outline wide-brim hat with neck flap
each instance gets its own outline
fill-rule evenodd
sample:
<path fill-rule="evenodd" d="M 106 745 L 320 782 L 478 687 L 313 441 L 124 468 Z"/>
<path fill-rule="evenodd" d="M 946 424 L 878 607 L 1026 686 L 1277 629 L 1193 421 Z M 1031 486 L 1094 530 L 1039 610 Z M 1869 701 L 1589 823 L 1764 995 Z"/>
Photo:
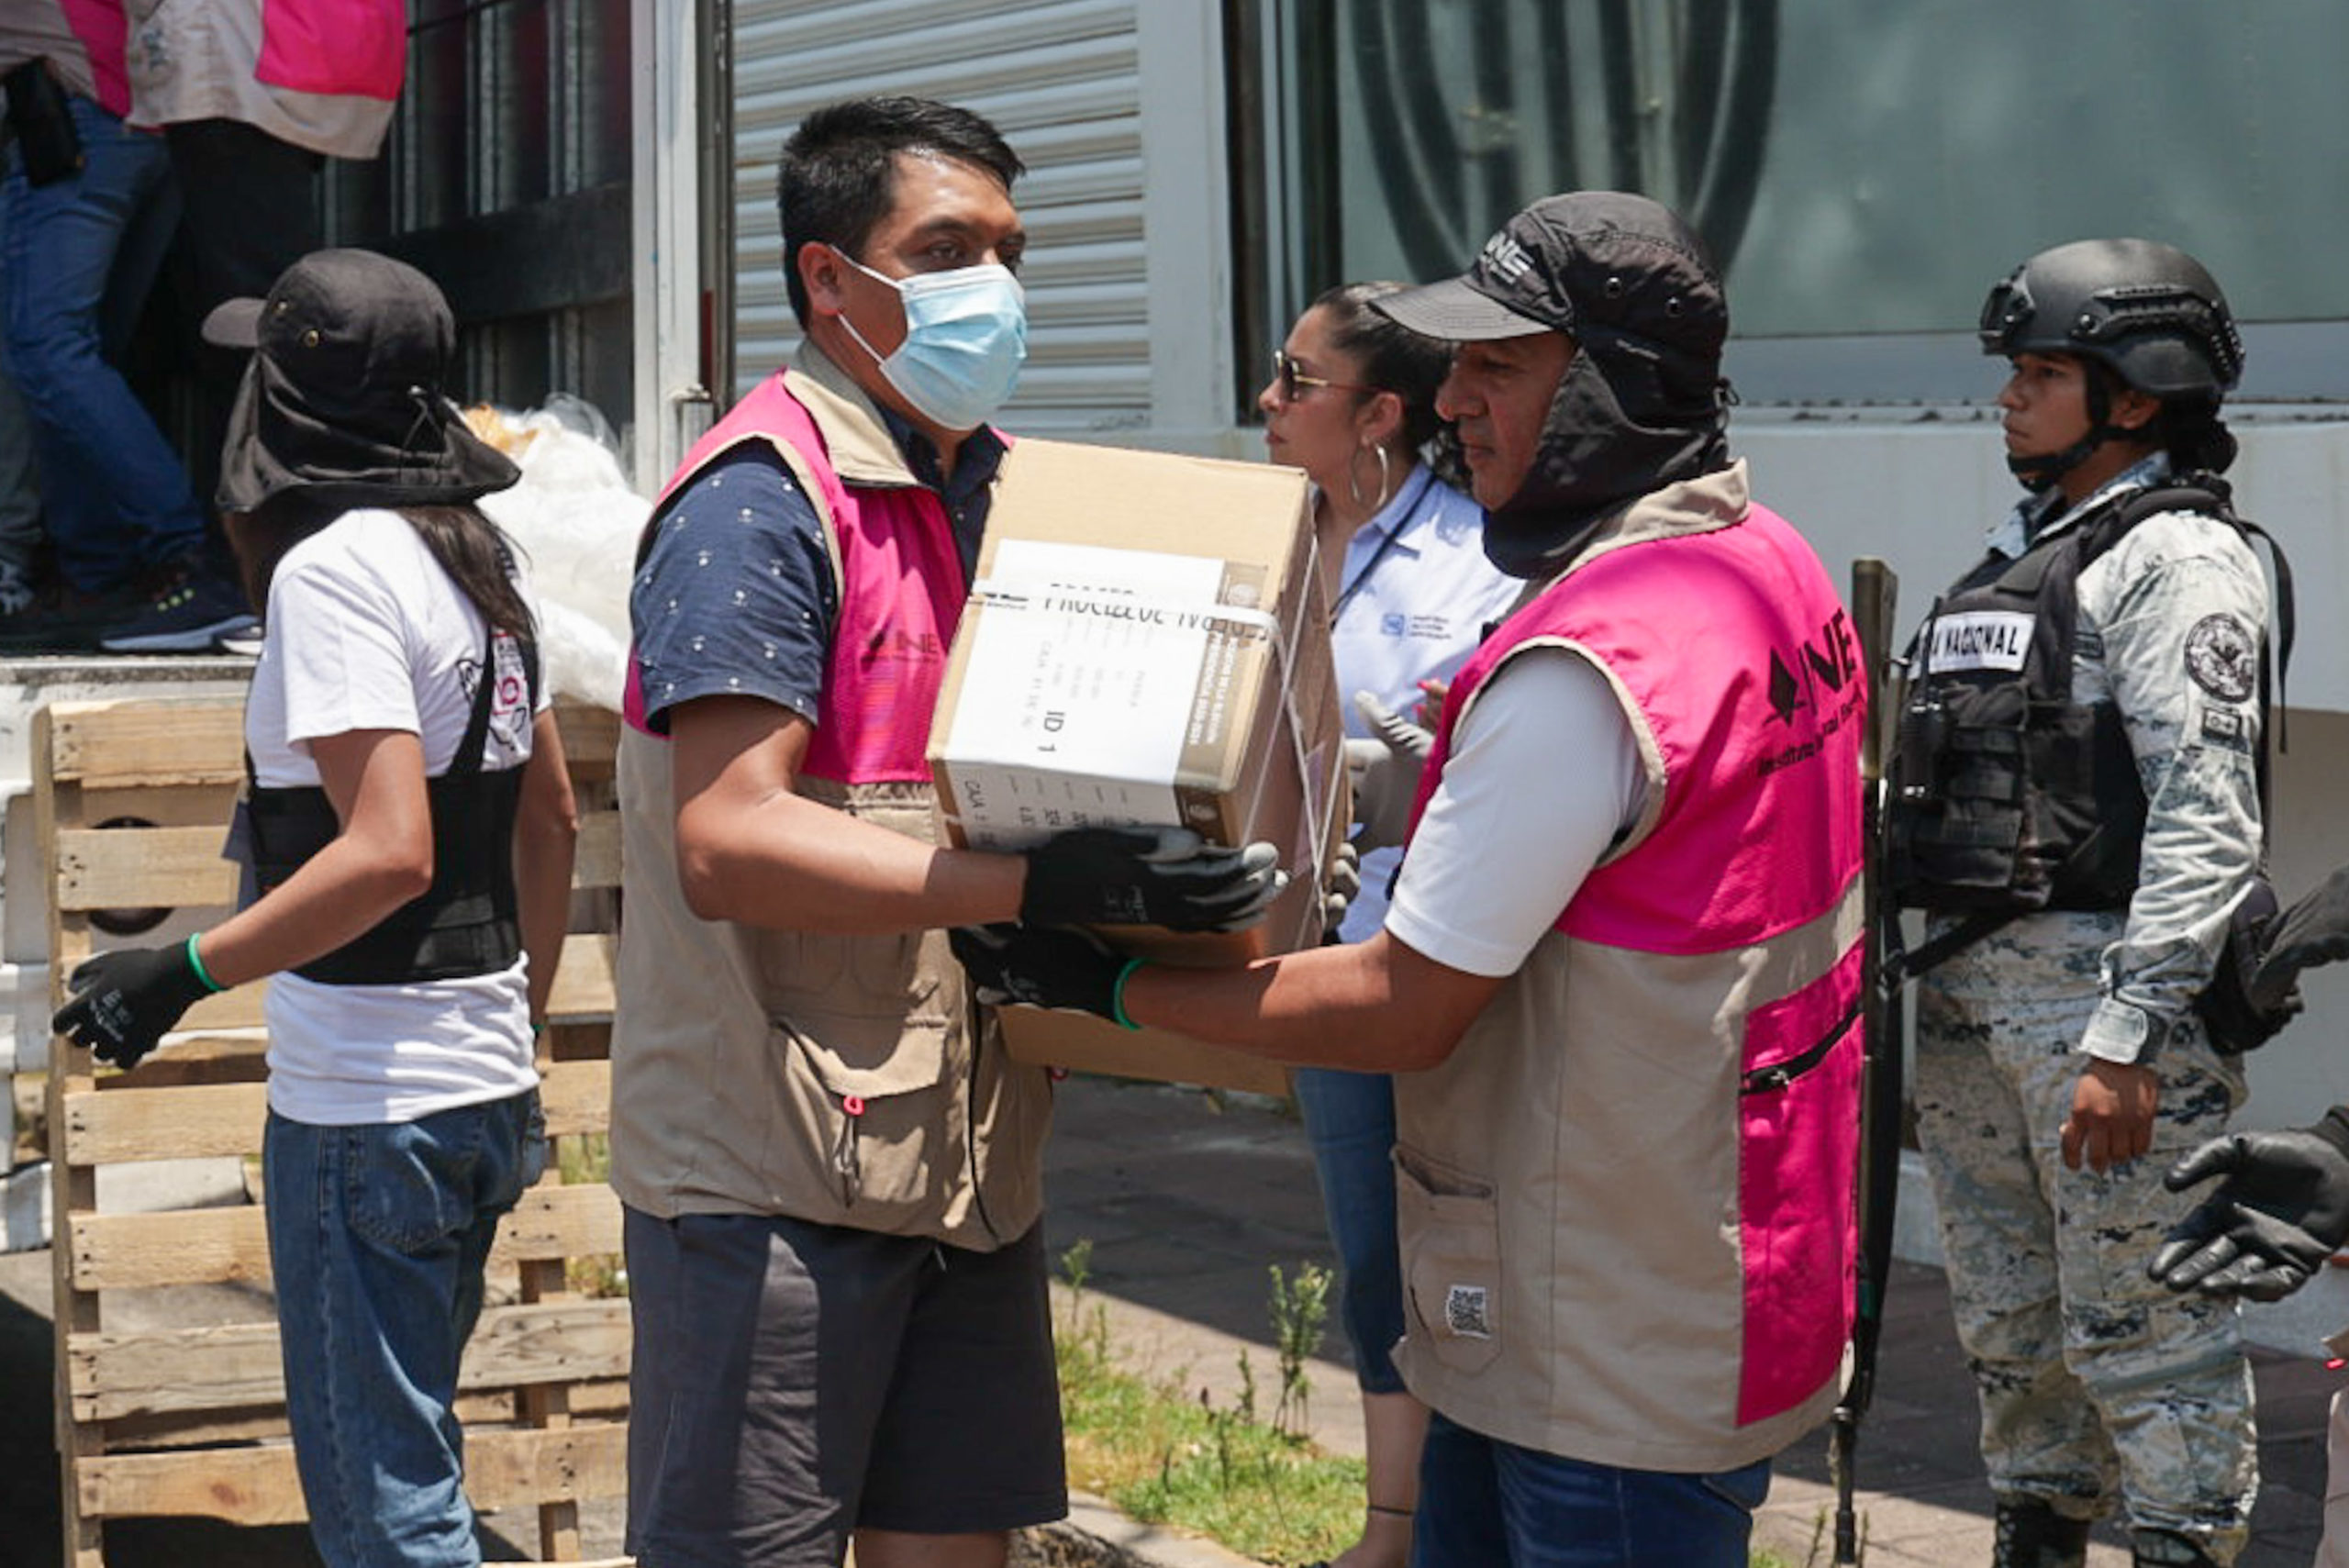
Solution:
<path fill-rule="evenodd" d="M 513 462 L 473 435 L 444 389 L 455 350 L 454 318 L 440 288 L 417 268 L 357 248 L 314 251 L 287 268 L 264 297 L 228 300 L 209 313 L 201 329 L 207 342 L 253 350 L 229 423 L 217 500 L 224 511 L 249 512 L 288 491 L 340 508 L 463 504 L 514 484 L 520 474 Z"/>

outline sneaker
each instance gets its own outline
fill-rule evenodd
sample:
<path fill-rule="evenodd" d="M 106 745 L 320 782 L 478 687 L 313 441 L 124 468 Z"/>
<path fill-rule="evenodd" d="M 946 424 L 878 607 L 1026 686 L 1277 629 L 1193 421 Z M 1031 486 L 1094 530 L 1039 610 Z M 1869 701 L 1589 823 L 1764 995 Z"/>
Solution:
<path fill-rule="evenodd" d="M 260 625 L 239 589 L 228 578 L 198 569 L 170 579 L 144 607 L 117 624 L 97 640 L 101 651 L 111 653 L 202 653 L 213 651 L 224 637 L 249 633 Z"/>
<path fill-rule="evenodd" d="M 223 633 L 216 639 L 219 651 L 228 655 L 251 658 L 257 657 L 262 648 L 264 638 L 264 623 L 255 618 L 248 628 Z"/>
<path fill-rule="evenodd" d="M 0 618 L 0 654 L 31 654 L 95 652 L 101 638 L 146 603 L 150 595 L 134 584 L 86 595 L 61 585 L 54 585 L 28 606 Z"/>

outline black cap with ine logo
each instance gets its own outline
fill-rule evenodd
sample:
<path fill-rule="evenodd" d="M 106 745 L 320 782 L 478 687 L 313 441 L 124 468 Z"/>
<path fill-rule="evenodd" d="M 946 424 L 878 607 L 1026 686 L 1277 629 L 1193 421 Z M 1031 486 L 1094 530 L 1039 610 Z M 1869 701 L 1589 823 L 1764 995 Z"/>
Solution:
<path fill-rule="evenodd" d="M 1556 329 L 1599 351 L 1613 342 L 1646 346 L 1717 365 L 1729 324 L 1721 282 L 1700 238 L 1670 210 L 1644 196 L 1620 192 L 1587 191 L 1552 195 L 1524 209 L 1490 238 L 1462 276 L 1375 299 L 1373 307 L 1412 330 L 1453 342 L 1505 339 Z"/>

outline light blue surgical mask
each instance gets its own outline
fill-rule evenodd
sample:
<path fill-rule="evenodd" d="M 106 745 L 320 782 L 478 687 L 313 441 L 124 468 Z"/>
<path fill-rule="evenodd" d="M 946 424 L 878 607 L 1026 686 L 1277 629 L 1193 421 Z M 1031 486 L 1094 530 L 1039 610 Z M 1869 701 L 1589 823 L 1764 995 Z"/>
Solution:
<path fill-rule="evenodd" d="M 907 323 L 907 338 L 890 356 L 878 355 L 844 313 L 840 318 L 850 337 L 874 359 L 882 375 L 918 414 L 946 431 L 968 431 L 983 423 L 1011 396 L 1027 350 L 1023 290 L 1007 267 L 990 263 L 894 279 L 838 252 L 851 266 L 897 291 Z"/>

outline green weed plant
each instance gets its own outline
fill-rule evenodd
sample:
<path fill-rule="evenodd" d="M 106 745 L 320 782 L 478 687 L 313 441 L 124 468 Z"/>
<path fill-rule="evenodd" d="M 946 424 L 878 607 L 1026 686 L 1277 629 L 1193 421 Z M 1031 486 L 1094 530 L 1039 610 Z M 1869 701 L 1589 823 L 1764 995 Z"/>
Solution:
<path fill-rule="evenodd" d="M 1308 1343 L 1306 1325 L 1316 1310 L 1326 1317 L 1327 1272 L 1307 1265 L 1293 1281 L 1274 1269 L 1275 1302 L 1291 1299 L 1286 1336 L 1280 1338 L 1281 1389 L 1273 1420 L 1259 1416 L 1254 1369 L 1244 1351 L 1240 1357 L 1241 1395 L 1229 1407 L 1186 1391 L 1181 1374 L 1152 1380 L 1119 1366 L 1110 1345 L 1105 1310 L 1084 1294 L 1090 1273 L 1091 1244 L 1079 1240 L 1060 1260 L 1071 1295 L 1057 1349 L 1071 1484 L 1104 1497 L 1130 1518 L 1206 1535 L 1243 1556 L 1278 1564 L 1335 1556 L 1360 1533 L 1365 1481 L 1361 1461 L 1321 1453 L 1304 1436 L 1303 1365 L 1319 1343 L 1317 1320 Z"/>
<path fill-rule="evenodd" d="M 1199 1533 L 1259 1563 L 1298 1563 L 1332 1558 L 1359 1538 L 1366 1482 L 1361 1461 L 1320 1452 L 1307 1438 L 1307 1362 L 1318 1351 L 1327 1318 L 1330 1275 L 1318 1265 L 1303 1264 L 1293 1276 L 1273 1266 L 1270 1307 L 1281 1382 L 1271 1418 L 1259 1417 L 1256 1373 L 1246 1350 L 1238 1358 L 1240 1393 L 1229 1407 L 1215 1405 L 1206 1390 L 1188 1392 L 1183 1373 L 1150 1379 L 1120 1366 L 1110 1344 L 1106 1308 L 1086 1299 L 1093 1246 L 1080 1239 L 1059 1260 L 1070 1295 L 1056 1347 L 1071 1485 L 1103 1497 L 1131 1519 Z M 1808 1557 L 1799 1564 L 1766 1549 L 1755 1549 L 1753 1568 L 1819 1568 L 1825 1517 L 1820 1515 Z"/>

